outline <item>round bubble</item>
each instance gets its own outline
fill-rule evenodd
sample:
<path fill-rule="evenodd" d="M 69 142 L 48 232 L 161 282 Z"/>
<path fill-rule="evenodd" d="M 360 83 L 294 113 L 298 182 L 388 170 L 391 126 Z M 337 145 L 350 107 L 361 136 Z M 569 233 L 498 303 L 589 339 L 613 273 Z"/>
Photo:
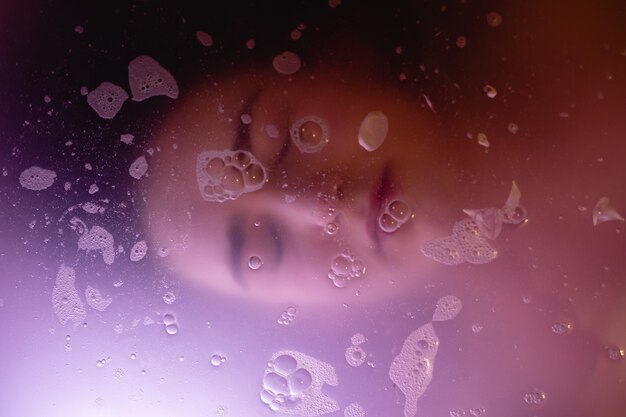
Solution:
<path fill-rule="evenodd" d="M 302 64 L 300 58 L 293 52 L 286 51 L 278 55 L 273 58 L 273 66 L 275 70 L 281 74 L 286 75 L 291 75 L 295 73 L 300 70 Z"/>
<path fill-rule="evenodd" d="M 290 137 L 302 153 L 315 153 L 320 151 L 329 141 L 329 130 L 325 121 L 316 116 L 307 116 L 295 122 L 290 129 Z"/>

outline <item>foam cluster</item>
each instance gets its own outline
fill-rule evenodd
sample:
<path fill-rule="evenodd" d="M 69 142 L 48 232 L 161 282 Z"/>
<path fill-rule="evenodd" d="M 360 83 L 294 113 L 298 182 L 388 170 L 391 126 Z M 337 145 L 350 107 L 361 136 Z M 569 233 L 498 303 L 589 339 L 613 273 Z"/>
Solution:
<path fill-rule="evenodd" d="M 330 269 L 327 275 L 336 287 L 341 288 L 345 287 L 351 279 L 362 277 L 366 269 L 362 261 L 354 256 L 350 251 L 346 249 L 332 260 Z"/>
<path fill-rule="evenodd" d="M 233 151 L 225 150 L 223 151 L 204 151 L 198 155 L 196 166 L 196 177 L 200 193 L 203 199 L 210 202 L 223 202 L 227 200 L 234 200 L 247 193 L 259 190 L 264 186 L 267 176 L 265 168 L 250 152 L 241 150 Z"/>
<path fill-rule="evenodd" d="M 19 182 L 21 186 L 27 189 L 35 191 L 40 191 L 49 188 L 54 182 L 57 175 L 54 171 L 35 166 L 26 169 L 19 175 Z"/>
<path fill-rule="evenodd" d="M 61 324 L 65 324 L 67 322 L 71 322 L 75 327 L 84 322 L 86 315 L 84 305 L 75 287 L 76 274 L 74 269 L 62 264 L 57 273 L 51 299 L 53 305 L 53 309 Z"/>
<path fill-rule="evenodd" d="M 111 265 L 114 261 L 115 253 L 113 236 L 104 228 L 96 225 L 92 227 L 89 231 L 80 236 L 78 242 L 78 248 L 87 251 L 101 251 L 104 262 L 108 265 Z"/>
<path fill-rule="evenodd" d="M 128 95 L 124 89 L 110 82 L 106 81 L 101 83 L 98 87 L 87 94 L 87 102 L 97 113 L 102 119 L 113 119 L 123 106 L 124 102 L 128 99 Z"/>
<path fill-rule="evenodd" d="M 264 373 L 260 396 L 262 401 L 273 411 L 285 414 L 307 417 L 313 417 L 337 411 L 339 407 L 337 401 L 322 392 L 323 384 L 338 386 L 338 379 L 334 367 L 330 364 L 296 351 L 281 351 L 274 354 L 269 361 Z"/>
<path fill-rule="evenodd" d="M 148 56 L 138 56 L 129 63 L 128 68 L 128 77 L 133 101 L 139 102 L 154 96 L 164 95 L 174 99 L 178 98 L 179 93 L 179 89 L 176 81 L 169 71 L 164 68 L 154 59 Z"/>
<path fill-rule="evenodd" d="M 98 311 L 103 311 L 111 304 L 113 300 L 109 296 L 109 298 L 102 296 L 99 290 L 88 285 L 85 291 L 85 297 L 88 305 L 92 308 Z"/>

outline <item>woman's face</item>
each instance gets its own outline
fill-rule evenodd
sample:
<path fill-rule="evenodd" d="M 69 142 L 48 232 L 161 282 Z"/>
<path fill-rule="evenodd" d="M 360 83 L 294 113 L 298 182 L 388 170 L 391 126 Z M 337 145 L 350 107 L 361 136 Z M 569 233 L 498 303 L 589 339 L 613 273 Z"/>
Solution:
<path fill-rule="evenodd" d="M 432 225 L 448 185 L 446 167 L 432 151 L 433 139 L 418 101 L 376 81 L 333 71 L 308 71 L 305 67 L 292 76 L 281 75 L 270 66 L 226 76 L 213 82 L 201 83 L 176 105 L 177 110 L 164 121 L 157 147 L 161 150 L 150 178 L 149 199 L 155 215 L 150 217 L 149 230 L 160 246 L 172 248 L 168 258 L 173 267 L 202 286 L 267 301 L 287 299 L 299 303 L 334 301 L 359 296 L 366 299 L 397 293 L 413 283 L 433 264 L 420 254 L 420 243 L 439 234 Z M 359 129 L 365 117 L 374 111 L 373 120 L 388 120 L 388 131 L 381 147 L 369 152 L 359 142 Z M 255 185 L 246 188 L 224 158 L 237 156 L 225 150 L 245 150 L 238 155 L 252 158 Z M 233 198 L 219 202 L 213 188 L 207 190 L 204 171 L 208 169 L 226 190 L 234 190 Z M 333 264 L 339 277 L 328 278 Z M 315 152 L 305 152 L 312 147 L 322 148 Z M 242 165 L 243 177 L 250 174 Z"/>

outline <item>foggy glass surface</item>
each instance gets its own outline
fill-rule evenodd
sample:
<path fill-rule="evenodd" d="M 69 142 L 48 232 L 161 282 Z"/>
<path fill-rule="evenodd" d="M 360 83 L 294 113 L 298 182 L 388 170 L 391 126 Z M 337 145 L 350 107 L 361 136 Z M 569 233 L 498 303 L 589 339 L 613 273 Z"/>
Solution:
<path fill-rule="evenodd" d="M 4 324 L 0 353 L 0 416 L 348 416 L 622 416 L 626 407 L 626 303 L 625 180 L 626 9 L 623 2 L 421 2 L 326 1 L 238 2 L 189 6 L 140 1 L 122 5 L 40 1 L 4 1 L 0 6 L 0 233 L 0 315 Z"/>

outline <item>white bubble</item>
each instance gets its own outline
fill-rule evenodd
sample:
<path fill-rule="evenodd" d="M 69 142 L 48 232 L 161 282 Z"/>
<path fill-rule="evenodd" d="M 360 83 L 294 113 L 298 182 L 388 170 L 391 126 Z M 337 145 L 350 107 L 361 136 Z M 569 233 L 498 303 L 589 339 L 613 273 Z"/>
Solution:
<path fill-rule="evenodd" d="M 360 333 L 357 333 L 352 336 L 351 337 L 351 343 L 354 345 L 358 345 L 362 344 L 366 342 L 366 338 L 364 334 Z"/>
<path fill-rule="evenodd" d="M 517 134 L 519 130 L 519 128 L 517 124 L 513 122 L 510 122 L 507 126 L 507 130 L 512 134 Z"/>
<path fill-rule="evenodd" d="M 167 325 L 166 325 L 165 329 L 167 334 L 172 335 L 173 335 L 177 334 L 179 329 L 177 324 L 175 323 Z"/>
<path fill-rule="evenodd" d="M 176 323 L 176 319 L 174 315 L 170 313 L 166 313 L 163 317 L 163 324 L 167 326 Z"/>
<path fill-rule="evenodd" d="M 213 354 L 211 357 L 210 361 L 213 366 L 217 367 L 221 365 L 226 362 L 226 358 L 218 354 Z"/>
<path fill-rule="evenodd" d="M 128 68 L 128 73 L 129 83 L 132 95 L 132 100 L 137 101 L 142 101 L 151 97 L 164 95 L 173 99 L 177 98 L 179 94 L 179 88 L 173 76 L 155 60 L 148 56 L 138 56 L 129 63 Z"/>
<path fill-rule="evenodd" d="M 147 173 L 148 169 L 148 164 L 145 156 L 140 156 L 131 164 L 129 168 L 129 172 L 130 176 L 136 179 L 140 179 Z"/>
<path fill-rule="evenodd" d="M 300 58 L 293 52 L 286 51 L 274 57 L 272 63 L 275 70 L 281 74 L 286 75 L 291 75 L 299 71 L 302 65 Z"/>
<path fill-rule="evenodd" d="M 559 335 L 570 333 L 573 327 L 572 323 L 566 322 L 555 322 L 551 327 L 552 334 L 553 333 Z"/>
<path fill-rule="evenodd" d="M 251 270 L 258 270 L 263 265 L 263 261 L 262 260 L 259 256 L 254 255 L 249 258 L 248 265 Z"/>
<path fill-rule="evenodd" d="M 19 175 L 19 182 L 22 187 L 35 191 L 40 191 L 49 188 L 54 182 L 56 178 L 56 174 L 54 171 L 38 167 L 39 166 L 33 166 L 26 169 Z"/>
<path fill-rule="evenodd" d="M 110 82 L 103 82 L 95 89 L 88 93 L 87 98 L 88 103 L 97 113 L 101 118 L 108 119 L 113 119 L 122 107 L 124 103 L 128 99 L 128 95 L 124 89 Z"/>
<path fill-rule="evenodd" d="M 372 111 L 366 115 L 361 123 L 358 134 L 358 142 L 363 148 L 370 152 L 374 151 L 380 147 L 384 142 L 388 133 L 389 123 L 387 116 L 380 111 Z"/>
<path fill-rule="evenodd" d="M 392 233 L 399 229 L 403 225 L 411 218 L 412 213 L 410 208 L 406 202 L 402 200 L 392 200 L 383 206 L 378 217 L 378 224 L 381 230 L 387 233 Z"/>
<path fill-rule="evenodd" d="M 592 214 L 593 225 L 596 226 L 602 223 L 610 221 L 625 221 L 624 217 L 614 208 L 612 207 L 608 198 L 606 197 L 601 197 L 596 204 L 593 209 Z"/>
<path fill-rule="evenodd" d="M 130 260 L 134 262 L 137 262 L 143 259 L 147 253 L 148 249 L 147 243 L 143 240 L 136 242 L 133 246 L 130 251 Z"/>
<path fill-rule="evenodd" d="M 290 136 L 293 142 L 302 153 L 317 153 L 329 142 L 329 131 L 327 123 L 317 116 L 306 116 L 296 121 L 290 128 Z"/>

